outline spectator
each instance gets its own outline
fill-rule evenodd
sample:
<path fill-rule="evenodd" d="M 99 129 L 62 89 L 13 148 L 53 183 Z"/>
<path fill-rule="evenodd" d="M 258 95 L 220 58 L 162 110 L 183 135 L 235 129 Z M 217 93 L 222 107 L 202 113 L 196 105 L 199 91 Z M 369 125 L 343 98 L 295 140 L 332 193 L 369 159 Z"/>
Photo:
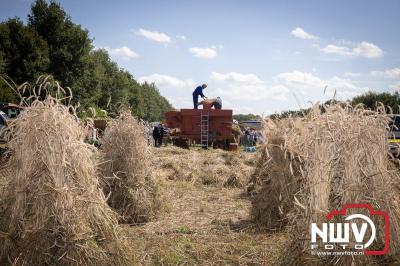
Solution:
<path fill-rule="evenodd" d="M 250 133 L 252 137 L 252 146 L 256 146 L 257 142 L 257 132 L 253 129 L 251 129 L 251 133 Z"/>
<path fill-rule="evenodd" d="M 159 126 L 155 126 L 153 130 L 152 137 L 153 135 L 154 142 L 154 146 L 156 147 L 160 147 L 158 146 L 159 142 L 160 134 L 160 130 Z"/>
<path fill-rule="evenodd" d="M 164 134 L 164 129 L 162 124 L 160 123 L 158 126 L 159 133 L 159 137 L 158 142 L 159 140 L 158 146 L 161 147 L 162 145 Z"/>

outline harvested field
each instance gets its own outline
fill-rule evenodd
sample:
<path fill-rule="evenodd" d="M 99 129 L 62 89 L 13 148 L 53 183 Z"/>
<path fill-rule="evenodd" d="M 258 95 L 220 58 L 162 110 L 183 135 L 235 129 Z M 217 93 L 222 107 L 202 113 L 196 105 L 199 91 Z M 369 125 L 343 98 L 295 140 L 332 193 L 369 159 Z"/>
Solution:
<path fill-rule="evenodd" d="M 182 149 L 175 147 L 164 147 L 154 151 L 153 163 L 159 177 L 171 180 L 182 180 L 200 184 L 211 184 L 228 187 L 242 187 L 246 186 L 253 171 L 255 166 L 258 162 L 258 153 L 247 153 L 239 151 L 235 152 L 230 152 L 218 149 L 212 150 L 203 150 L 198 148 L 194 148 L 190 150 Z"/>
<path fill-rule="evenodd" d="M 135 264 L 148 265 L 228 265 L 257 265 L 261 264 L 269 265 L 278 259 L 278 252 L 286 241 L 286 233 L 270 235 L 258 230 L 250 219 L 250 210 L 251 204 L 245 193 L 245 185 L 248 181 L 249 174 L 253 172 L 255 164 L 258 158 L 258 154 L 244 153 L 240 151 L 234 153 L 218 150 L 185 150 L 174 147 L 164 147 L 160 149 L 153 149 L 152 167 L 161 195 L 162 207 L 157 218 L 144 224 L 137 226 L 122 225 L 122 232 L 127 238 L 129 246 L 133 247 L 133 254 L 135 258 Z M 215 182 L 205 182 L 200 175 L 192 179 L 181 178 L 178 174 L 200 171 L 200 173 L 218 177 Z M 226 181 L 232 174 L 231 165 L 235 165 L 236 174 L 246 178 L 236 186 L 226 185 Z M 201 158 L 200 164 L 190 161 L 189 163 L 183 158 Z M 171 174 L 171 169 L 179 169 L 183 172 Z M 223 165 L 224 172 L 220 170 Z"/>
<path fill-rule="evenodd" d="M 150 163 L 160 191 L 163 204 L 157 218 L 139 226 L 122 225 L 122 233 L 126 235 L 129 246 L 134 247 L 133 253 L 135 264 L 150 265 L 189 265 L 193 264 L 208 265 L 216 264 L 223 265 L 229 264 L 237 265 L 241 264 L 254 265 L 261 264 L 268 265 L 277 259 L 278 252 L 287 239 L 285 233 L 268 235 L 258 230 L 251 221 L 249 212 L 251 204 L 245 193 L 245 187 L 258 159 L 258 153 L 249 154 L 240 151 L 232 153 L 220 150 L 210 150 L 206 151 L 199 149 L 186 150 L 171 146 L 158 149 L 152 149 L 153 158 Z M 228 183 L 227 180 L 236 180 L 236 176 L 240 178 L 237 183 Z M 212 176 L 211 180 L 206 176 Z"/>
<path fill-rule="evenodd" d="M 137 261 L 144 265 L 272 265 L 278 258 L 278 252 L 286 242 L 286 234 L 283 232 L 271 235 L 257 229 L 256 225 L 251 221 L 250 210 L 251 204 L 245 193 L 245 184 L 253 171 L 258 154 L 245 153 L 240 151 L 232 153 L 220 150 L 186 150 L 174 147 L 164 147 L 153 151 L 154 157 L 153 163 L 155 172 L 161 192 L 164 205 L 157 219 L 141 226 L 125 228 L 132 245 L 137 248 Z M 231 164 L 235 165 L 236 174 L 243 176 L 242 184 L 235 186 L 226 185 L 226 181 L 234 171 L 230 169 Z M 217 177 L 214 182 L 205 182 L 202 176 L 206 174 Z"/>
<path fill-rule="evenodd" d="M 182 181 L 167 180 L 163 182 L 162 186 L 165 198 L 168 203 L 157 221 L 147 223 L 143 226 L 132 228 L 125 228 L 132 244 L 137 248 L 137 261 L 145 265 L 262 265 L 272 265 L 278 258 L 278 252 L 284 245 L 286 241 L 286 233 L 280 233 L 269 235 L 257 230 L 249 219 L 250 201 L 243 196 L 243 190 L 238 188 L 224 188 L 220 186 L 214 186 L 198 184 Z"/>
<path fill-rule="evenodd" d="M 331 265 L 397 263 L 398 234 L 399 201 L 398 186 L 400 178 L 400 171 L 387 155 L 384 114 L 333 106 L 321 113 L 318 107 L 305 118 L 285 119 L 266 124 L 268 143 L 255 153 L 194 148 L 187 150 L 175 147 L 149 148 L 138 123 L 129 113 L 113 121 L 103 140 L 100 157 L 94 147 L 82 142 L 85 130 L 76 118 L 55 100 L 37 102 L 37 108 L 21 116 L 21 127 L 10 145 L 17 156 L 0 162 L 0 212 L 4 214 L 0 239 L 4 242 L 1 259 L 5 262 L 7 253 L 11 254 L 11 261 L 18 264 L 48 261 L 52 264 L 58 257 L 60 264 L 71 265 L 75 259 L 85 265 L 133 263 L 137 265 L 298 265 L 302 264 Z M 334 256 L 326 258 L 311 256 L 308 249 L 309 224 L 313 221 L 321 222 L 330 209 L 339 209 L 344 202 L 370 203 L 375 207 L 384 206 L 391 216 L 391 253 L 383 259 L 364 257 Z M 54 224 L 47 220 L 50 211 L 59 215 L 57 228 L 63 228 L 64 240 L 71 249 L 55 248 L 50 254 L 36 246 L 46 247 L 44 239 L 53 239 L 38 225 L 29 223 L 31 215 L 38 217 L 52 232 Z M 65 175 L 62 188 L 57 188 L 58 176 L 51 158 L 60 156 L 51 148 L 45 153 L 33 157 L 32 152 L 42 147 L 46 141 L 52 141 L 50 147 L 57 145 L 69 160 L 64 166 Z M 18 215 L 27 221 L 21 228 L 14 228 L 5 217 L 12 217 L 13 198 L 19 199 L 19 186 L 32 187 L 35 192 L 25 191 L 29 204 L 23 200 L 23 211 Z M 85 233 L 69 219 L 64 220 L 63 199 L 71 197 L 72 218 L 86 224 Z M 83 236 L 77 244 L 74 234 L 102 234 L 109 240 L 95 240 L 93 248 Z M 35 117 L 46 116 L 48 125 L 33 130 L 25 115 Z M 95 199 L 97 208 L 91 208 L 91 216 L 87 217 L 87 211 L 74 196 L 86 200 Z M 53 130 L 45 135 L 38 135 L 39 142 L 29 142 L 24 132 L 42 132 L 49 128 Z M 117 215 L 105 204 L 106 200 L 119 214 L 120 222 L 135 225 L 117 224 Z M 30 179 L 40 176 L 34 186 L 28 186 Z M 10 234 L 26 234 L 11 241 Z M 65 196 L 59 189 L 69 191 L 76 191 Z M 21 161 L 28 162 L 35 161 L 22 168 Z M 378 234 L 378 248 L 384 237 Z M 68 127 L 59 121 L 69 120 Z M 80 151 L 80 156 L 69 155 Z M 85 158 L 83 165 L 78 158 Z M 21 156 L 30 151 L 29 156 Z M 96 217 L 96 223 L 90 219 Z"/>
<path fill-rule="evenodd" d="M 301 264 L 330 265 L 336 263 L 340 265 L 347 265 L 353 261 L 356 265 L 379 263 L 395 263 L 397 258 L 394 253 L 388 260 L 372 260 L 368 258 L 334 257 L 323 259 L 310 255 L 304 240 L 307 236 L 309 222 L 316 217 L 320 219 L 331 208 L 339 208 L 343 201 L 342 196 L 365 198 L 364 202 L 371 202 L 376 206 L 384 204 L 396 215 L 397 194 L 391 194 L 394 190 L 385 190 L 379 186 L 383 181 L 372 181 L 380 175 L 367 174 L 363 182 L 375 190 L 374 199 L 358 192 L 355 185 L 341 194 L 337 183 L 339 176 L 333 174 L 329 182 L 318 182 L 313 179 L 320 187 L 317 191 L 326 191 L 328 196 L 317 193 L 305 184 L 310 173 L 308 164 L 316 165 L 319 161 L 315 161 L 310 147 L 312 143 L 306 140 L 302 141 L 302 130 L 314 128 L 303 124 L 309 120 L 283 120 L 267 125 L 270 142 L 256 153 L 230 152 L 219 150 L 205 150 L 194 148 L 187 150 L 170 146 L 159 148 L 151 148 L 145 167 L 150 170 L 162 204 L 157 216 L 153 219 L 135 226 L 120 225 L 123 235 L 127 238 L 135 264 L 142 265 L 297 265 Z M 388 160 L 386 164 L 379 165 L 384 177 L 391 176 L 386 186 L 392 185 L 395 189 L 396 176 L 399 172 L 396 166 Z M 379 158 L 384 146 L 377 145 L 373 150 L 375 160 L 370 160 L 366 152 L 363 158 L 370 164 L 386 161 L 385 156 Z M 124 164 L 133 168 L 124 172 L 140 173 L 135 168 L 141 165 L 132 165 L 137 159 L 124 163 L 119 160 L 118 173 L 123 172 Z M 333 164 L 331 170 L 339 169 L 344 182 L 351 182 L 351 177 L 359 174 L 346 176 L 342 167 L 334 168 L 339 164 Z M 311 212 L 314 195 L 326 199 L 314 206 L 319 212 Z M 313 118 L 323 126 L 325 121 L 316 114 Z M 371 171 L 379 166 L 375 166 L 370 168 L 364 166 L 363 171 Z M 397 237 L 393 236 L 393 247 L 397 248 Z M 391 231 L 396 234 L 397 226 L 395 221 Z M 308 150 L 309 160 L 305 161 L 303 155 Z M 334 111 L 328 119 L 335 119 Z M 373 135 L 368 135 L 368 140 L 374 139 Z M 12 175 L 8 170 L 4 176 Z M 325 158 L 322 154 L 318 153 L 319 158 Z M 352 119 L 350 125 L 357 124 Z M 367 125 L 375 120 L 367 120 Z M 324 201 L 327 207 L 319 204 Z M 356 135 L 358 130 L 351 130 Z M 337 134 L 344 139 L 344 134 Z M 108 148 L 112 152 L 112 144 Z M 341 118 L 343 124 L 347 122 Z"/>

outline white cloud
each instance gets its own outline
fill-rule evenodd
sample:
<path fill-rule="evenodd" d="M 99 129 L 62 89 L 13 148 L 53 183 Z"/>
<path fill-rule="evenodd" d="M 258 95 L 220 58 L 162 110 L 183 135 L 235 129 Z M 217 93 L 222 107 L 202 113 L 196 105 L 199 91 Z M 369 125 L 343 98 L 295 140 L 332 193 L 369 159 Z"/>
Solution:
<path fill-rule="evenodd" d="M 255 109 L 251 107 L 247 106 L 235 106 L 235 108 L 233 110 L 234 114 L 255 114 L 257 113 Z"/>
<path fill-rule="evenodd" d="M 216 72 L 212 72 L 210 78 L 216 81 L 226 81 L 230 82 L 247 84 L 252 85 L 264 84 L 265 83 L 254 74 L 244 74 L 235 72 L 231 72 L 224 74 Z"/>
<path fill-rule="evenodd" d="M 203 58 L 210 59 L 215 58 L 217 55 L 216 49 L 208 48 L 193 47 L 189 49 L 189 52 L 193 54 L 194 56 Z"/>
<path fill-rule="evenodd" d="M 220 45 L 212 45 L 211 48 L 216 50 L 219 49 L 223 49 L 223 45 L 219 44 Z"/>
<path fill-rule="evenodd" d="M 353 50 L 353 53 L 356 55 L 368 58 L 377 58 L 382 57 L 383 53 L 382 49 L 375 45 L 376 44 L 366 42 L 362 42 L 356 46 Z"/>
<path fill-rule="evenodd" d="M 176 96 L 164 95 L 172 105 L 173 106 L 177 108 L 192 108 L 193 104 L 192 99 L 193 98 L 189 96 L 184 97 L 180 96 Z"/>
<path fill-rule="evenodd" d="M 351 78 L 354 77 L 359 77 L 363 74 L 362 73 L 352 72 L 345 72 L 343 75 L 343 77 Z"/>
<path fill-rule="evenodd" d="M 345 79 L 335 76 L 334 77 L 327 80 L 326 81 L 328 88 L 328 94 L 332 95 L 336 91 L 337 95 L 343 99 L 350 99 L 360 94 L 364 93 L 368 91 L 368 88 L 364 87 L 359 87 L 354 84 L 350 79 Z"/>
<path fill-rule="evenodd" d="M 336 90 L 337 95 L 345 99 L 348 99 L 362 93 L 366 92 L 368 88 L 360 87 L 356 86 L 350 79 L 346 79 L 335 76 L 329 79 L 323 79 L 314 75 L 310 73 L 295 70 L 291 72 L 286 72 L 282 73 L 277 76 L 278 79 L 283 81 L 285 85 L 293 89 L 298 89 L 304 94 L 311 94 L 319 91 L 322 92 L 326 86 L 327 90 L 326 94 L 332 97 Z"/>
<path fill-rule="evenodd" d="M 117 48 L 104 47 L 104 49 L 108 51 L 110 55 L 119 57 L 125 60 L 130 60 L 135 58 L 139 56 L 138 54 L 129 48 L 125 46 L 121 46 L 123 47 Z"/>
<path fill-rule="evenodd" d="M 167 99 L 174 107 L 181 108 L 192 108 L 193 106 L 191 94 L 195 87 L 195 82 L 191 79 L 180 79 L 174 76 L 163 74 L 155 73 L 150 75 L 140 77 L 137 79 L 139 83 L 154 83 L 157 87 L 160 92 L 160 94 L 167 98 Z"/>
<path fill-rule="evenodd" d="M 221 86 L 216 89 L 218 95 L 224 97 L 229 100 L 237 100 L 252 101 L 256 101 L 268 99 L 281 100 L 285 100 L 288 90 L 285 86 L 281 85 L 277 85 L 272 87 L 267 87 L 264 82 L 257 75 L 253 74 L 245 74 L 234 72 L 224 73 L 212 72 L 210 78 L 211 79 L 216 82 Z"/>
<path fill-rule="evenodd" d="M 176 35 L 176 37 L 177 39 L 186 40 L 186 36 L 182 35 Z"/>
<path fill-rule="evenodd" d="M 371 71 L 371 74 L 374 76 L 380 76 L 385 78 L 396 79 L 400 79 L 400 68 L 394 68 L 392 69 L 387 69 L 383 71 Z"/>
<path fill-rule="evenodd" d="M 357 44 L 355 47 L 341 46 L 330 44 L 325 47 L 321 49 L 321 51 L 327 54 L 335 54 L 343 56 L 358 56 L 368 58 L 370 59 L 375 58 L 379 58 L 383 56 L 383 50 L 376 45 L 375 44 L 363 41 L 363 42 Z"/>
<path fill-rule="evenodd" d="M 212 72 L 210 76 L 211 84 L 209 93 L 222 98 L 225 107 L 233 109 L 235 113 L 245 113 L 249 112 L 261 114 L 266 112 L 270 113 L 283 110 L 293 110 L 300 106 L 304 108 L 308 106 L 310 102 L 323 102 L 332 98 L 334 94 L 338 100 L 346 100 L 363 93 L 367 92 L 367 88 L 359 86 L 349 78 L 335 76 L 328 78 L 323 78 L 312 72 L 304 72 L 297 70 L 279 73 L 275 78 L 268 81 L 261 78 L 255 74 L 251 73 L 225 72 Z"/>
<path fill-rule="evenodd" d="M 141 83 L 147 82 L 150 83 L 154 83 L 160 88 L 191 88 L 195 85 L 193 80 L 189 79 L 185 80 L 181 80 L 173 76 L 155 73 L 147 76 L 143 76 L 138 79 L 138 82 Z"/>
<path fill-rule="evenodd" d="M 400 92 L 400 82 L 398 83 L 389 85 L 389 89 L 390 88 L 392 92 Z"/>
<path fill-rule="evenodd" d="M 312 40 L 319 39 L 319 37 L 318 37 L 306 32 L 301 28 L 300 27 L 296 27 L 295 29 L 291 31 L 291 34 L 296 37 L 298 38 Z"/>
<path fill-rule="evenodd" d="M 325 86 L 322 80 L 318 77 L 317 77 L 310 73 L 295 70 L 291 72 L 285 72 L 278 75 L 277 78 L 283 80 L 287 85 L 294 86 L 309 87 L 314 88 L 319 87 L 323 88 Z"/>
<path fill-rule="evenodd" d="M 329 45 L 321 49 L 321 51 L 327 54 L 331 54 L 346 55 L 352 55 L 352 53 L 348 47 L 341 46 L 337 46 L 332 44 L 329 44 Z"/>
<path fill-rule="evenodd" d="M 171 39 L 167 34 L 158 32 L 156 31 L 151 31 L 140 28 L 139 30 L 135 32 L 135 34 L 146 38 L 150 40 L 162 43 L 170 43 L 171 41 Z"/>

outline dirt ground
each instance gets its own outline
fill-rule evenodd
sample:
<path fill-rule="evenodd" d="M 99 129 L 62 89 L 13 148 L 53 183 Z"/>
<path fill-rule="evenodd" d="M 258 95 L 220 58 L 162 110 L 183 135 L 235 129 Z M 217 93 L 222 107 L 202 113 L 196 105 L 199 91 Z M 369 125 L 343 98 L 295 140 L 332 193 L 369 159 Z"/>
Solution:
<path fill-rule="evenodd" d="M 213 170 L 218 171 L 223 165 L 245 173 L 235 173 L 243 179 L 246 175 L 248 179 L 255 164 L 250 162 L 256 162 L 257 154 L 248 154 L 241 152 L 231 153 L 219 150 L 204 151 L 200 150 L 176 150 L 176 148 L 163 148 L 154 150 L 156 157 L 155 166 L 156 175 L 161 188 L 163 205 L 159 215 L 155 220 L 146 224 L 137 226 L 125 226 L 126 232 L 137 252 L 136 257 L 137 263 L 144 265 L 270 265 L 277 261 L 278 252 L 285 243 L 286 238 L 284 233 L 270 235 L 264 232 L 257 231 L 256 226 L 252 224 L 249 216 L 250 202 L 245 193 L 245 185 L 230 186 L 225 182 L 233 172 L 220 171 L 221 175 L 217 174 L 217 181 L 210 183 L 198 178 L 190 179 L 170 176 L 177 172 L 171 169 L 177 168 L 179 163 L 187 166 L 185 173 L 190 176 L 190 172 L 197 172 L 197 176 L 202 176 L 201 169 L 205 165 L 213 165 L 212 161 L 217 161 L 216 167 L 206 167 L 210 176 L 216 175 Z M 158 159 L 174 156 L 178 157 L 163 165 Z M 200 165 L 189 164 L 193 168 L 188 167 L 188 162 L 194 158 Z M 230 163 L 235 160 L 238 165 L 243 164 L 241 168 Z M 205 164 L 207 160 L 211 161 Z"/>

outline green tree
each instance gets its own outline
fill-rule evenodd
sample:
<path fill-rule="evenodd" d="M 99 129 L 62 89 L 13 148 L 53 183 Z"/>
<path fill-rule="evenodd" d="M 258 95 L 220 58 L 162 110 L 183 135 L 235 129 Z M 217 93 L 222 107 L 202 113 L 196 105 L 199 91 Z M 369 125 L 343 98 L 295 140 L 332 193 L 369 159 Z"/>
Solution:
<path fill-rule="evenodd" d="M 233 119 L 234 119 L 240 122 L 245 121 L 250 121 L 252 120 L 261 121 L 261 116 L 253 114 L 235 114 L 234 116 L 233 114 Z"/>
<path fill-rule="evenodd" d="M 382 103 L 385 106 L 390 108 L 387 109 L 393 109 L 391 110 L 395 113 L 399 113 L 400 112 L 399 108 L 400 102 L 400 96 L 398 92 L 391 93 L 387 92 L 379 93 L 373 92 L 369 92 L 362 95 L 356 97 L 352 99 L 352 104 L 354 105 L 358 104 L 362 104 L 367 108 L 372 109 L 376 109 L 378 103 Z"/>
<path fill-rule="evenodd" d="M 36 0 L 31 8 L 31 12 L 28 16 L 28 26 L 35 30 L 41 36 L 46 40 L 49 48 L 49 57 L 50 59 L 49 72 L 53 74 L 55 78 L 61 82 L 63 86 L 69 86 L 76 90 L 79 88 L 74 88 L 75 82 L 81 78 L 82 70 L 85 66 L 86 62 L 86 58 L 92 48 L 92 42 L 88 34 L 87 30 L 83 30 L 80 25 L 74 24 L 66 13 L 59 4 L 54 1 L 48 3 L 44 0 Z"/>
<path fill-rule="evenodd" d="M 0 51 L 2 52 L 3 60 L 3 68 L 5 73 L 17 83 L 22 83 L 26 81 L 31 81 L 35 79 L 46 71 L 49 63 L 48 50 L 46 42 L 33 30 L 24 25 L 18 18 L 14 18 L 0 24 Z"/>
<path fill-rule="evenodd" d="M 12 90 L 5 82 L 3 79 L 5 79 L 6 73 L 5 75 L 6 68 L 5 70 L 6 63 L 4 59 L 4 54 L 0 49 L 0 102 L 16 102 L 16 98 L 15 95 Z"/>
<path fill-rule="evenodd" d="M 74 97 L 79 98 L 82 106 L 87 107 L 95 105 L 112 113 L 116 113 L 121 106 L 131 107 L 134 115 L 147 120 L 156 121 L 160 121 L 163 117 L 164 112 L 172 109 L 172 107 L 165 98 L 160 95 L 158 90 L 155 85 L 146 83 L 142 85 L 138 83 L 129 72 L 118 68 L 118 65 L 110 59 L 108 54 L 104 49 L 99 49 L 91 52 L 88 58 L 88 63 L 85 68 L 83 78 L 80 83 L 81 88 Z"/>
<path fill-rule="evenodd" d="M 115 63 L 112 63 L 106 51 L 102 50 L 97 50 L 90 52 L 85 61 L 85 65 L 81 70 L 81 74 L 79 78 L 75 81 L 73 93 L 73 97 L 80 103 L 83 108 L 98 106 L 106 109 L 106 104 L 101 105 L 101 103 L 104 91 L 108 90 L 111 83 L 112 75 L 118 69 Z"/>
<path fill-rule="evenodd" d="M 141 85 L 141 93 L 143 96 L 144 114 L 143 118 L 149 121 L 159 121 L 163 119 L 163 114 L 167 111 L 172 110 L 172 106 L 170 104 L 165 98 L 161 96 L 157 88 L 154 83 L 152 84 L 145 83 Z"/>
<path fill-rule="evenodd" d="M 47 43 L 33 30 L 24 25 L 18 18 L 14 18 L 0 24 L 0 75 L 4 78 L 8 80 L 9 78 L 18 84 L 28 81 L 32 81 L 45 72 L 49 63 Z M 10 87 L 1 78 L 0 83 L 0 101 L 17 103 L 16 95 Z"/>
<path fill-rule="evenodd" d="M 0 50 L 0 74 L 4 74 L 5 72 L 6 62 L 4 56 L 4 52 Z"/>

